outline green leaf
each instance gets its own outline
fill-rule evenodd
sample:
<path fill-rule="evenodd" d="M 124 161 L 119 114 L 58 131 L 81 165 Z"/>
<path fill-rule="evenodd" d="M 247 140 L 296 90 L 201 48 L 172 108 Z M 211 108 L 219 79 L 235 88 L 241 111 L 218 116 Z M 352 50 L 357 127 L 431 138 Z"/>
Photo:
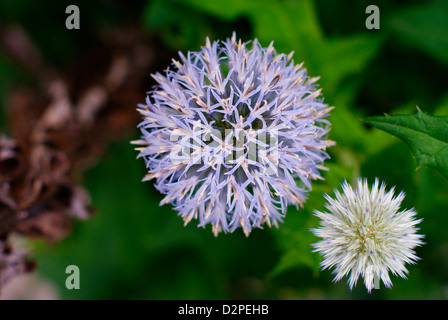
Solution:
<path fill-rule="evenodd" d="M 403 140 L 411 149 L 417 161 L 419 167 L 424 166 L 433 167 L 439 170 L 448 179 L 448 116 L 431 116 L 426 114 L 417 107 L 417 114 L 413 115 L 377 116 L 366 119 L 366 122 Z"/>

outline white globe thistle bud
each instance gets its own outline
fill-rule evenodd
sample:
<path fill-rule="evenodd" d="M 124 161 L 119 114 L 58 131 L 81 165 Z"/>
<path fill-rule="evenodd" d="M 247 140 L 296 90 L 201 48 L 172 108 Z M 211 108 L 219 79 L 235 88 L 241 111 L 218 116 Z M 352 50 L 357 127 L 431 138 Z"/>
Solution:
<path fill-rule="evenodd" d="M 394 197 L 394 188 L 386 192 L 384 183 L 379 187 L 378 178 L 370 191 L 366 180 L 358 179 L 358 187 L 355 191 L 346 181 L 342 185 L 343 194 L 335 190 L 336 200 L 325 194 L 327 202 L 326 207 L 329 212 L 315 211 L 316 216 L 321 219 L 319 228 L 312 230 L 314 234 L 323 239 L 313 245 L 315 251 L 320 252 L 324 258 L 321 264 L 322 269 L 334 268 L 335 277 L 333 281 L 338 281 L 346 275 L 349 275 L 348 283 L 351 290 L 360 276 L 364 278 L 364 282 L 369 293 L 373 287 L 375 277 L 381 278 L 386 287 L 391 287 L 392 283 L 389 276 L 389 270 L 394 275 L 398 275 L 405 278 L 408 271 L 405 267 L 405 263 L 414 263 L 419 259 L 415 254 L 414 248 L 422 244 L 423 235 L 416 234 L 416 226 L 422 219 L 415 219 L 416 213 L 414 209 L 400 210 L 400 205 L 404 197 L 404 192 L 400 192 L 398 196 Z"/>

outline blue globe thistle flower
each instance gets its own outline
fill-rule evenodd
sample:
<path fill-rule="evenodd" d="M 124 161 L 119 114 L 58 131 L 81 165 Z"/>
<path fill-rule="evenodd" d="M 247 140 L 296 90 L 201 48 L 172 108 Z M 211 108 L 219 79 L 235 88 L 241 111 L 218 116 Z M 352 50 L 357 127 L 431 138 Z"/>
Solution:
<path fill-rule="evenodd" d="M 197 52 L 179 53 L 181 61 L 172 60 L 175 69 L 153 75 L 158 84 L 148 95 L 145 104 L 139 106 L 138 110 L 144 118 L 139 127 L 142 133 L 141 139 L 133 143 L 139 145 L 139 156 L 145 159 L 148 172 L 144 180 L 156 179 L 155 186 L 165 197 L 160 204 L 171 203 L 186 223 L 197 218 L 201 227 L 211 224 L 215 237 L 220 231 L 231 232 L 241 227 L 247 236 L 254 227 L 260 227 L 264 224 L 278 226 L 285 214 L 288 205 L 302 206 L 313 179 L 322 179 L 319 171 L 328 155 L 325 148 L 333 143 L 326 138 L 330 125 L 326 119 L 331 109 L 320 96 L 321 92 L 314 83 L 319 78 L 309 78 L 305 69 L 293 63 L 292 54 L 277 54 L 272 43 L 264 49 L 255 38 L 251 45 L 237 40 L 235 32 L 230 40 L 211 43 L 207 37 L 206 45 Z"/>

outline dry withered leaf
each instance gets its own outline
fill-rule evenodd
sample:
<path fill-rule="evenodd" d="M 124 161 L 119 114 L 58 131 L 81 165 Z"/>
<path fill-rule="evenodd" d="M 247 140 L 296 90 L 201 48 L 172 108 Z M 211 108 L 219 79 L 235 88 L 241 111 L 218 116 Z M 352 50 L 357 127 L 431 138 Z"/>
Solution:
<path fill-rule="evenodd" d="M 5 243 L 10 235 L 15 232 L 31 237 L 42 237 L 52 242 L 59 241 L 71 232 L 71 218 L 86 219 L 94 212 L 90 205 L 90 196 L 81 183 L 82 172 L 98 160 L 110 141 L 121 139 L 134 129 L 139 120 L 139 116 L 135 109 L 140 102 L 155 61 L 157 52 L 152 40 L 147 38 L 138 28 L 122 28 L 99 38 L 99 46 L 88 50 L 78 59 L 76 64 L 66 70 L 55 70 L 43 62 L 42 56 L 32 43 L 24 30 L 17 26 L 0 31 L 0 44 L 5 52 L 34 76 L 39 85 L 35 89 L 17 88 L 10 93 L 7 105 L 11 137 L 0 136 L 0 244 Z M 0 285 L 15 275 L 32 269 L 26 263 L 26 253 L 19 251 L 9 252 L 5 244 L 4 253 L 0 253 Z M 20 53 L 24 48 L 28 48 L 26 54 Z"/>

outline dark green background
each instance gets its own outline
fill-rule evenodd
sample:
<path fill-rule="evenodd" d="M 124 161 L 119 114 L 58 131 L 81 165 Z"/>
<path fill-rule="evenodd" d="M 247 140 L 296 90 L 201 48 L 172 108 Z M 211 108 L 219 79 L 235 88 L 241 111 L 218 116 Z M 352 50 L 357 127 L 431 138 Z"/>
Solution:
<path fill-rule="evenodd" d="M 228 38 L 234 30 L 244 41 L 257 37 L 264 46 L 273 41 L 278 52 L 295 51 L 294 60 L 298 63 L 303 61 L 311 76 L 319 76 L 326 103 L 335 106 L 330 118 L 332 125 L 330 136 L 338 145 L 329 149 L 331 159 L 325 164 L 330 170 L 324 173 L 325 181 L 315 183 L 303 210 L 291 208 L 279 229 L 256 229 L 247 239 L 239 229 L 234 234 L 221 234 L 216 239 L 209 228 L 197 228 L 194 221 L 186 227 L 169 205 L 157 206 L 162 197 L 152 186 L 153 182 L 140 182 L 145 173 L 143 159 L 135 160 L 137 154 L 128 141 L 140 137 L 137 129 L 129 134 L 128 139 L 110 146 L 106 155 L 83 178 L 98 212 L 89 221 L 75 222 L 73 234 L 54 246 L 37 240 L 29 243 L 39 264 L 38 274 L 55 282 L 59 287 L 62 298 L 79 299 L 337 299 L 448 299 L 448 182 L 434 169 L 416 168 L 412 154 L 403 142 L 383 132 L 367 127 L 361 119 L 372 115 L 414 113 L 416 105 L 429 114 L 448 115 L 448 1 L 278 0 L 205 0 L 111 1 L 70 1 L 0 1 L 0 26 L 15 23 L 21 24 L 36 42 L 48 63 L 59 69 L 71 65 L 83 51 L 96 44 L 95 33 L 133 23 L 159 38 L 166 47 L 166 68 L 177 51 L 198 50 L 208 35 L 212 40 Z M 367 293 L 361 279 L 351 292 L 344 280 L 335 284 L 330 271 L 319 271 L 320 255 L 311 252 L 311 243 L 318 241 L 309 230 L 319 224 L 311 212 L 324 206 L 323 193 L 331 193 L 345 179 L 353 183 L 359 175 L 372 181 L 377 177 L 407 194 L 402 206 L 414 207 L 423 221 L 420 225 L 426 244 L 416 250 L 422 261 L 410 266 L 408 280 L 392 277 L 394 286 Z M 11 87 L 19 85 L 32 86 L 30 77 L 0 53 L 0 86 L 2 98 Z M 81 273 L 81 290 L 65 290 L 65 267 L 71 264 L 79 266 Z M 65 9 L 68 4 L 78 4 L 81 14 L 81 30 L 65 29 Z M 367 30 L 365 7 L 374 3 L 380 8 L 381 30 Z M 4 131 L 8 130 L 2 107 L 0 122 Z"/>

